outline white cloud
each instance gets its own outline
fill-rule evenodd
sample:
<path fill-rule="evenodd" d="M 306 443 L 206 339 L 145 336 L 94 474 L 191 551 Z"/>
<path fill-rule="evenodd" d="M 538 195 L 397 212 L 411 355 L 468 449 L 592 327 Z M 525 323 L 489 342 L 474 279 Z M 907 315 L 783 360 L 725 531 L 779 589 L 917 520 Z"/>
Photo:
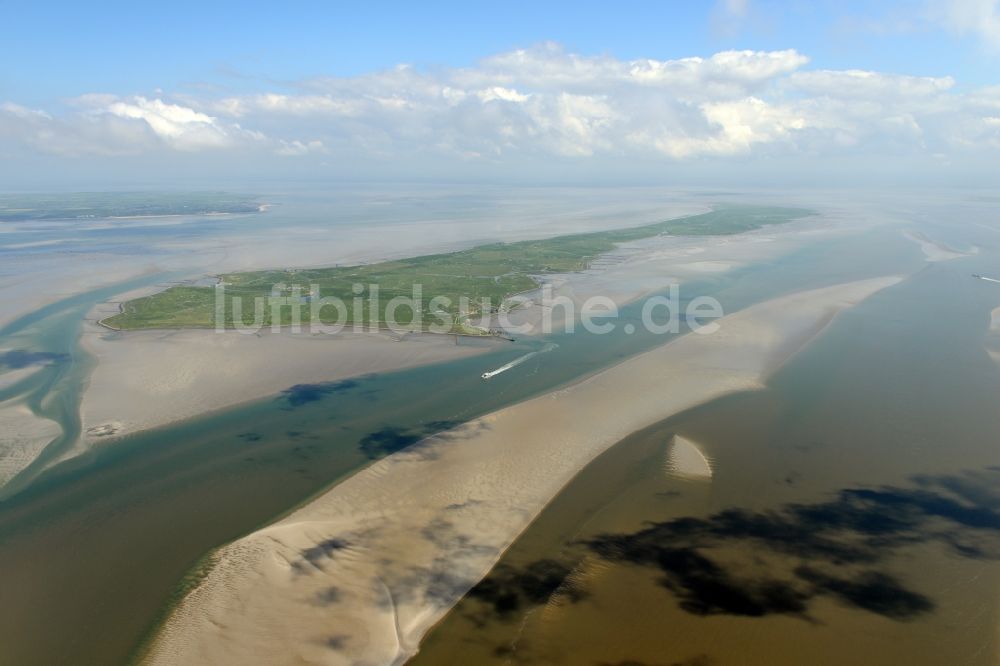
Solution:
<path fill-rule="evenodd" d="M 517 90 L 505 88 L 501 86 L 494 86 L 489 88 L 477 91 L 476 96 L 483 102 L 488 102 L 496 100 L 521 103 L 527 101 L 529 96 L 518 92 Z M 446 92 L 442 89 L 442 94 L 446 96 L 454 90 L 448 87 Z M 464 99 L 465 95 L 463 94 L 455 99 Z"/>
<path fill-rule="evenodd" d="M 453 71 L 450 76 L 457 86 L 466 87 L 491 85 L 520 86 L 538 91 L 605 92 L 610 88 L 638 84 L 669 87 L 684 87 L 694 94 L 702 86 L 752 87 L 778 75 L 790 72 L 807 63 L 809 59 L 793 50 L 773 51 L 727 51 L 718 53 L 708 58 L 694 57 L 670 60 L 642 59 L 624 61 L 608 56 L 583 56 L 566 52 L 558 45 L 549 43 L 530 49 L 521 49 L 487 58 L 476 68 Z"/>
<path fill-rule="evenodd" d="M 617 119 L 617 112 L 604 97 L 564 93 L 552 96 L 536 97 L 527 110 L 531 123 L 529 132 L 542 141 L 543 145 L 556 154 L 567 156 L 589 156 L 600 150 L 612 150 L 611 131 Z"/>
<path fill-rule="evenodd" d="M 0 147 L 25 146 L 34 151 L 64 154 L 139 154 L 158 151 L 260 152 L 309 160 L 325 154 L 348 165 L 367 159 L 418 168 L 429 159 L 451 161 L 459 171 L 467 161 L 544 165 L 547 160 L 598 161 L 604 159 L 685 160 L 764 155 L 909 156 L 997 150 L 996 118 L 1000 117 L 1000 87 L 961 90 L 951 77 L 906 76 L 859 70 L 807 70 L 808 57 L 795 51 L 726 51 L 706 57 L 626 60 L 569 53 L 552 43 L 490 56 L 473 67 L 423 71 L 406 65 L 354 77 L 329 77 L 302 82 L 280 92 L 265 90 L 246 95 L 129 97 L 93 94 L 75 99 L 64 113 L 28 108 L 12 103 L 0 104 Z"/>
<path fill-rule="evenodd" d="M 802 92 L 813 95 L 832 96 L 840 98 L 869 98 L 880 97 L 888 99 L 910 98 L 920 96 L 930 96 L 948 91 L 956 84 L 951 77 L 922 77 L 886 74 L 861 70 L 844 70 L 840 71 L 818 70 L 819 71 L 795 72 L 788 79 L 788 85 Z"/>
<path fill-rule="evenodd" d="M 246 129 L 236 122 L 221 122 L 215 117 L 191 107 L 140 96 L 125 98 L 103 94 L 89 94 L 70 100 L 72 113 L 59 117 L 11 103 L 0 104 L 0 137 L 15 138 L 41 152 L 65 155 L 133 155 L 162 150 L 189 152 L 248 148 L 257 145 L 271 146 L 280 154 L 303 154 L 316 151 L 321 141 L 271 140 L 260 130 Z"/>
<path fill-rule="evenodd" d="M 233 131 L 218 124 L 215 118 L 186 107 L 166 103 L 159 99 L 149 100 L 143 97 L 136 97 L 128 101 L 115 101 L 92 111 L 97 114 L 109 114 L 122 118 L 139 120 L 147 124 L 157 137 L 173 147 L 182 150 L 196 150 L 204 148 L 223 147 L 231 143 Z"/>
<path fill-rule="evenodd" d="M 212 107 L 217 113 L 233 117 L 242 117 L 254 111 L 285 113 L 294 115 L 335 114 L 348 116 L 361 114 L 364 106 L 355 100 L 337 100 L 328 96 L 316 95 L 303 95 L 291 96 L 283 94 L 267 93 L 240 98 L 227 98 L 213 103 Z"/>
<path fill-rule="evenodd" d="M 51 116 L 44 111 L 32 109 L 10 102 L 0 104 L 0 111 L 8 114 L 11 116 L 26 120 L 51 120 Z"/>
<path fill-rule="evenodd" d="M 715 138 L 719 146 L 715 149 L 721 152 L 747 152 L 754 144 L 771 142 L 788 136 L 794 132 L 806 128 L 810 123 L 802 114 L 787 106 L 770 105 L 754 96 L 743 100 L 708 104 L 702 108 L 707 120 L 721 128 L 721 134 Z"/>
<path fill-rule="evenodd" d="M 5 103 L 0 106 L 0 147 L 20 144 L 35 152 L 62 155 L 99 155 L 116 156 L 140 153 L 153 147 L 156 140 L 149 127 L 107 114 L 98 115 L 78 114 L 66 118 L 54 116 L 44 111 L 31 109 L 12 103 Z"/>

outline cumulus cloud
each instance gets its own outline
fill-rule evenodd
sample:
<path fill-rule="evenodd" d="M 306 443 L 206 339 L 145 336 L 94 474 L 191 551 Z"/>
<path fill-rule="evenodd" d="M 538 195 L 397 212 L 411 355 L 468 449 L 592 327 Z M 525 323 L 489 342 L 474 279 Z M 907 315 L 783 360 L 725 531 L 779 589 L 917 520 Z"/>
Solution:
<path fill-rule="evenodd" d="M 791 128 L 802 126 L 799 118 L 765 129 L 765 117 L 777 121 L 791 113 L 760 98 L 775 81 L 805 65 L 809 58 L 794 51 L 726 51 L 704 58 L 619 60 L 610 56 L 585 56 L 567 52 L 553 43 L 521 49 L 485 58 L 476 67 L 424 72 L 405 66 L 352 78 L 323 78 L 303 83 L 301 95 L 269 94 L 224 99 L 214 103 L 213 111 L 234 118 L 252 118 L 269 129 L 291 116 L 342 154 L 442 153 L 465 159 L 498 159 L 515 154 L 588 158 L 605 154 L 621 155 L 633 152 L 677 158 L 739 153 L 754 145 L 786 135 Z M 733 120 L 736 108 L 742 109 L 741 123 Z"/>
<path fill-rule="evenodd" d="M 771 51 L 724 51 L 707 58 L 693 57 L 669 60 L 642 59 L 620 60 L 610 56 L 585 56 L 565 52 L 559 45 L 548 43 L 532 49 L 521 49 L 487 58 L 474 69 L 463 69 L 451 73 L 449 78 L 458 86 L 463 88 L 493 85 L 518 85 L 541 91 L 588 92 L 606 92 L 612 88 L 640 85 L 676 89 L 691 95 L 733 92 L 754 88 L 776 76 L 790 72 L 807 63 L 809 58 L 793 50 Z"/>
<path fill-rule="evenodd" d="M 246 129 L 234 121 L 224 122 L 206 112 L 176 103 L 139 96 L 125 98 L 104 94 L 87 94 L 69 101 L 72 112 L 60 116 L 10 103 L 0 104 L 0 137 L 19 140 L 44 153 L 67 155 L 133 155 L 162 150 L 191 152 L 245 148 L 249 146 L 265 146 L 280 154 L 287 154 L 301 145 L 306 149 L 302 153 L 315 151 L 316 141 L 300 141 L 272 140 L 258 130 Z"/>
<path fill-rule="evenodd" d="M 810 70 L 808 57 L 793 50 L 761 51 L 724 51 L 707 57 L 629 60 L 569 53 L 554 43 L 492 55 L 472 67 L 423 70 L 404 65 L 358 76 L 317 78 L 275 91 L 212 97 L 86 95 L 60 113 L 7 103 L 0 106 L 0 145 L 22 144 L 38 151 L 63 154 L 123 154 L 152 152 L 255 151 L 295 158 L 351 163 L 360 159 L 417 165 L 432 157 L 461 166 L 466 160 L 544 164 L 546 159 L 588 161 L 631 159 L 678 161 L 749 156 L 877 154 L 892 157 L 997 150 L 1000 88 L 960 89 L 951 77 L 906 76 L 859 70 Z"/>
<path fill-rule="evenodd" d="M 97 110 L 97 113 L 107 113 L 120 118 L 135 119 L 143 122 L 163 141 L 178 149 L 185 150 L 197 150 L 203 148 L 226 146 L 231 140 L 231 132 L 217 123 L 215 118 L 186 107 L 166 103 L 159 99 L 149 100 L 143 97 L 137 97 L 130 101 L 115 101 Z"/>
<path fill-rule="evenodd" d="M 140 124 L 108 114 L 74 114 L 68 117 L 56 117 L 42 110 L 31 109 L 12 103 L 0 104 L 0 144 L 25 144 L 29 149 L 42 153 L 70 156 L 79 155 L 97 155 L 116 156 L 140 153 L 153 147 L 156 142 L 155 136 L 148 126 Z"/>

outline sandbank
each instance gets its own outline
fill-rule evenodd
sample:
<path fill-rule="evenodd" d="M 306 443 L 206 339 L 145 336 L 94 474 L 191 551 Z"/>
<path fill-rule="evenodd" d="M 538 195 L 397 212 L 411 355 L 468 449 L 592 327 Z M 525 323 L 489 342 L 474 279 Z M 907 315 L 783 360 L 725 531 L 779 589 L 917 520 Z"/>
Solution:
<path fill-rule="evenodd" d="M 455 340 L 454 336 L 408 335 L 401 340 L 388 334 L 342 332 L 335 335 L 263 331 L 258 335 L 207 330 L 149 331 L 115 333 L 89 323 L 83 337 L 83 347 L 98 359 L 80 408 L 85 442 L 138 431 L 276 394 L 297 384 L 327 382 L 362 375 L 399 370 L 478 354 L 508 343 L 498 340 Z"/>
<path fill-rule="evenodd" d="M 925 255 L 927 262 L 933 262 L 948 261 L 978 253 L 978 248 L 974 248 L 968 252 L 962 252 L 952 248 L 944 244 L 931 239 L 921 232 L 911 231 L 903 231 L 904 236 L 918 244 Z"/>
<path fill-rule="evenodd" d="M 37 373 L 40 369 L 38 365 L 29 365 L 29 366 L 0 372 L 0 390 L 4 390 Z"/>
<path fill-rule="evenodd" d="M 690 440 L 679 435 L 674 435 L 667 451 L 665 463 L 666 472 L 670 476 L 687 479 L 698 480 L 710 480 L 713 474 L 712 464 L 697 444 Z"/>
<path fill-rule="evenodd" d="M 209 573 L 179 604 L 152 645 L 146 661 L 155 664 L 395 664 L 414 654 L 424 633 L 486 573 L 515 538 L 574 475 L 599 453 L 633 432 L 687 408 L 728 393 L 761 388 L 769 373 L 814 337 L 837 312 L 900 280 L 895 276 L 838 285 L 779 298 L 727 316 L 713 335 L 689 334 L 565 388 L 498 411 L 428 439 L 371 465 L 280 521 L 214 552 Z"/>
<path fill-rule="evenodd" d="M 0 487 L 2 487 L 34 461 L 44 448 L 61 433 L 61 429 L 56 422 L 36 415 L 25 405 L 14 401 L 0 404 L 0 445 Z"/>

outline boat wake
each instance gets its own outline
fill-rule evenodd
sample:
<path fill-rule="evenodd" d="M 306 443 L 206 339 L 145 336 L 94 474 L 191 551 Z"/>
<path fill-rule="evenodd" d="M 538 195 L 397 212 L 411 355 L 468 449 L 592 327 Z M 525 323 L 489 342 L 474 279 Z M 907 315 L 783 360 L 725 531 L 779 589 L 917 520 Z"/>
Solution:
<path fill-rule="evenodd" d="M 523 355 L 504 365 L 492 370 L 482 373 L 481 378 L 486 380 L 509 370 L 523 363 L 531 358 L 541 354 L 546 353 L 558 348 L 558 345 L 554 343 L 549 343 L 539 350 L 533 351 Z"/>

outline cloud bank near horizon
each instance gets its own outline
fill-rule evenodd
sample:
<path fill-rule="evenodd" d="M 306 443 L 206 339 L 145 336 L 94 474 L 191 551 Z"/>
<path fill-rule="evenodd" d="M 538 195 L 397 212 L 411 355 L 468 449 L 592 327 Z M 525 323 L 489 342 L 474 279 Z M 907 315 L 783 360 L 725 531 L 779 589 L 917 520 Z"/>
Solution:
<path fill-rule="evenodd" d="M 1000 86 L 966 88 L 950 77 L 909 76 L 870 71 L 809 69 L 809 57 L 796 51 L 725 51 L 703 58 L 621 60 L 609 55 L 588 56 L 568 52 L 555 43 L 493 55 L 471 67 L 420 70 L 406 65 L 354 77 L 320 78 L 250 94 L 168 94 L 124 96 L 92 94 L 69 100 L 61 111 L 29 108 L 12 101 L 0 102 L 0 154 L 106 158 L 217 155 L 260 160 L 310 160 L 315 164 L 389 163 L 418 165 L 427 160 L 453 165 L 457 173 L 471 164 L 531 164 L 542 168 L 548 161 L 595 163 L 634 159 L 671 164 L 739 159 L 835 159 L 859 161 L 887 158 L 941 164 L 1000 157 Z"/>

